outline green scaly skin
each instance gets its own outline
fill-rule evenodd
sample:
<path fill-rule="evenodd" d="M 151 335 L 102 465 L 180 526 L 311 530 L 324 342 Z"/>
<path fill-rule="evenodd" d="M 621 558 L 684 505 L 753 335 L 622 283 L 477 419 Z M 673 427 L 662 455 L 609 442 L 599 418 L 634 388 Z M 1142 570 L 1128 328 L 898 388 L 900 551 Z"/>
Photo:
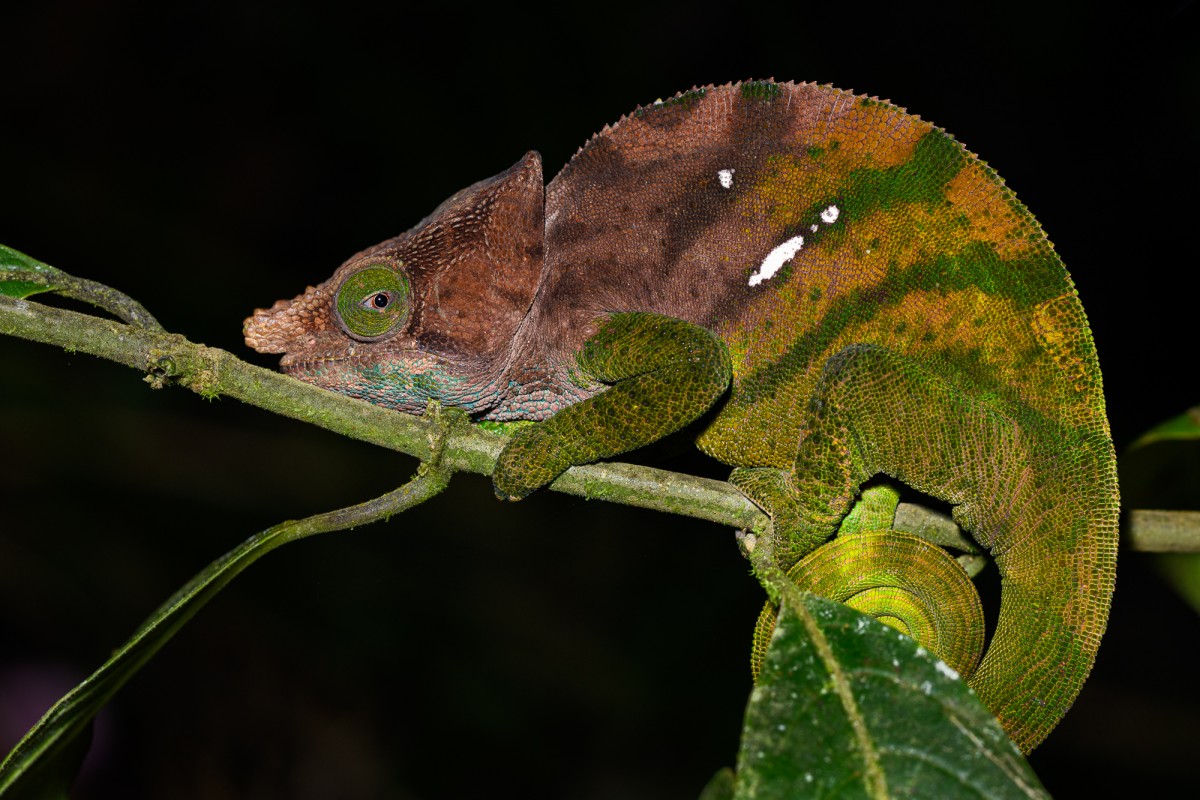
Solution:
<path fill-rule="evenodd" d="M 869 596 L 846 601 L 916 634 L 968 674 L 972 665 L 937 638 L 962 623 L 941 623 L 927 609 L 945 603 L 938 589 L 922 601 L 911 577 L 956 564 L 888 532 L 895 496 L 855 504 L 860 485 L 880 474 L 953 504 L 956 519 L 991 554 L 1003 578 L 999 626 L 970 683 L 1024 752 L 1040 743 L 1071 705 L 1091 668 L 1106 622 L 1115 579 L 1118 503 L 1115 468 L 1093 342 L 1071 280 L 1036 221 L 993 171 L 943 131 L 888 103 L 822 86 L 756 82 L 698 89 L 637 110 L 591 139 L 542 192 L 540 159 L 532 152 L 510 170 L 455 195 L 418 228 L 350 258 L 328 282 L 246 320 L 247 342 L 260 350 L 285 353 L 284 368 L 305 380 L 416 414 L 431 396 L 491 421 L 539 420 L 514 434 L 493 472 L 498 496 L 521 498 L 570 467 L 638 448 L 717 408 L 698 440 L 699 448 L 734 468 L 731 481 L 773 517 L 771 551 L 785 570 L 848 573 L 853 563 L 902 587 L 865 586 Z M 840 596 L 818 576 L 813 585 Z"/>
<path fill-rule="evenodd" d="M 586 464 L 651 443 L 685 426 L 717 401 L 728 388 L 732 370 L 726 347 L 713 333 L 677 319 L 646 313 L 611 314 L 597 335 L 588 340 L 578 359 L 580 371 L 612 387 L 578 404 L 568 406 L 544 422 L 517 433 L 503 451 L 492 477 L 498 497 L 515 501 L 551 481 L 573 464 Z"/>

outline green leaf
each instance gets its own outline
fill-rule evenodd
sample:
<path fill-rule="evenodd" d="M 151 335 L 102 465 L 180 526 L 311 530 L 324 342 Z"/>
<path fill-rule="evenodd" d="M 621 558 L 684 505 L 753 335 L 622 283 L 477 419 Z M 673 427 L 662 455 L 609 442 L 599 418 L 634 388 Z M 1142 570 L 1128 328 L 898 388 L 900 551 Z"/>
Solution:
<path fill-rule="evenodd" d="M 61 288 L 51 281 L 61 274 L 59 270 L 30 257 L 16 250 L 0 244 L 0 295 L 18 298 L 24 298 L 41 292 L 54 291 Z"/>
<path fill-rule="evenodd" d="M 69 785 L 80 762 L 78 754 L 82 737 L 89 732 L 92 719 L 120 688 L 212 597 L 237 574 L 264 553 L 287 540 L 284 535 L 294 523 L 285 523 L 257 535 L 206 568 L 161 607 L 95 672 L 58 701 L 26 735 L 0 764 L 0 797 L 42 797 L 48 785 Z"/>
<path fill-rule="evenodd" d="M 733 800 L 735 789 L 735 778 L 733 770 L 727 767 L 717 772 L 701 792 L 698 800 Z"/>
<path fill-rule="evenodd" d="M 1200 613 L 1200 554 L 1190 553 L 1161 554 L 1158 558 L 1158 565 L 1168 582 L 1193 609 Z"/>
<path fill-rule="evenodd" d="M 0 280 L 0 295 L 3 295 L 20 299 L 42 292 L 54 291 L 58 288 L 54 285 L 18 280 Z"/>
<path fill-rule="evenodd" d="M 92 726 L 89 722 L 79 734 L 56 751 L 49 757 L 40 759 L 30 767 L 17 783 L 6 789 L 0 789 L 0 794 L 7 800 L 69 800 L 71 787 L 90 747 L 92 736 Z"/>
<path fill-rule="evenodd" d="M 150 330 L 159 331 L 164 330 L 148 311 L 131 298 L 111 288 L 89 280 L 80 279 L 4 245 L 0 244 L 0 295 L 21 298 L 43 292 L 55 291 L 63 296 L 91 304 L 112 314 L 126 323 Z"/>
<path fill-rule="evenodd" d="M 0 798 L 39 798 L 57 796 L 69 785 L 81 761 L 93 718 L 112 697 L 201 607 L 250 564 L 277 547 L 311 535 L 349 528 L 394 515 L 439 493 L 448 481 L 449 473 L 440 466 L 423 465 L 423 470 L 411 482 L 367 503 L 280 524 L 256 534 L 208 566 L 159 607 L 120 648 L 96 671 L 57 702 L 0 763 Z"/>
<path fill-rule="evenodd" d="M 1127 452 L 1132 451 L 1155 442 L 1173 440 L 1195 440 L 1200 439 L 1200 406 L 1195 406 L 1179 416 L 1170 419 L 1156 426 L 1145 433 L 1131 444 Z"/>
<path fill-rule="evenodd" d="M 786 599 L 746 715 L 738 762 L 736 798 L 870 798 L 1048 798 L 1030 767 L 993 717 L 956 673 L 910 638 L 843 605 L 805 594 L 796 605 Z"/>
<path fill-rule="evenodd" d="M 1181 518 L 1175 526 L 1165 524 L 1167 515 L 1158 509 L 1188 510 L 1197 508 L 1200 501 L 1200 405 L 1153 427 L 1137 439 L 1122 455 L 1118 465 L 1123 507 L 1135 509 L 1123 531 L 1124 544 L 1144 544 L 1148 541 L 1140 527 L 1143 522 L 1156 521 L 1153 549 L 1186 551 L 1195 549 L 1195 539 Z M 1156 556 L 1155 561 L 1165 580 L 1193 609 L 1200 613 L 1200 553 L 1174 552 Z"/>
<path fill-rule="evenodd" d="M 12 272 L 14 273 L 25 272 L 44 275 L 52 278 L 61 272 L 57 269 L 5 245 L 0 244 L 0 274 Z"/>
<path fill-rule="evenodd" d="M 1120 487 L 1123 507 L 1135 509 L 1197 509 L 1197 503 L 1200 498 L 1200 405 L 1147 431 L 1122 453 L 1118 463 Z"/>

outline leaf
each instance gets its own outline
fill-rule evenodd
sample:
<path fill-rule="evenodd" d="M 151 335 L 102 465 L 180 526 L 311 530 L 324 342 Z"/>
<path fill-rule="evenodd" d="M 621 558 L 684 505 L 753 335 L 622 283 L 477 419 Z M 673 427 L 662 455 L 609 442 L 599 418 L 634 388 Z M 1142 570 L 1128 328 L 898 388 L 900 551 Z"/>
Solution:
<path fill-rule="evenodd" d="M 1118 464 L 1122 504 L 1125 508 L 1158 509 L 1197 509 L 1197 500 L 1200 496 L 1200 405 L 1178 416 L 1161 423 L 1142 435 L 1121 455 Z"/>
<path fill-rule="evenodd" d="M 0 280 L 0 295 L 3 295 L 20 299 L 39 293 L 56 290 L 57 286 L 39 283 L 27 281 L 13 280 Z"/>
<path fill-rule="evenodd" d="M 1160 555 L 1157 560 L 1159 567 L 1167 581 L 1186 602 L 1200 614 L 1200 554 L 1190 553 L 1173 553 Z"/>
<path fill-rule="evenodd" d="M 0 274 L 11 272 L 25 272 L 45 275 L 49 277 L 55 277 L 61 272 L 53 267 L 5 245 L 0 244 Z"/>
<path fill-rule="evenodd" d="M 162 327 L 145 308 L 131 298 L 111 288 L 98 283 L 73 276 L 0 243 L 0 296 L 23 298 L 39 293 L 53 291 L 70 298 L 94 305 L 112 314 L 120 320 L 149 330 L 162 331 Z"/>
<path fill-rule="evenodd" d="M 69 800 L 70 789 L 90 748 L 93 726 L 88 722 L 78 735 L 47 758 L 42 758 L 32 765 L 19 781 L 7 788 L 0 788 L 0 794 L 7 800 Z"/>
<path fill-rule="evenodd" d="M 954 671 L 907 636 L 845 606 L 803 593 L 795 604 L 786 596 L 761 675 L 748 704 L 738 762 L 736 798 L 864 797 L 877 798 L 1045 798 L 1049 795 L 1003 729 Z"/>
<path fill-rule="evenodd" d="M 0 797 L 41 797 L 47 785 L 69 785 L 81 760 L 78 756 L 82 737 L 89 732 L 93 718 L 120 688 L 212 597 L 239 572 L 271 548 L 284 541 L 282 535 L 291 523 L 285 523 L 253 537 L 203 570 L 161 607 L 95 672 L 58 701 L 26 735 L 0 764 Z"/>
<path fill-rule="evenodd" d="M 1165 421 L 1146 432 L 1130 445 L 1127 453 L 1155 442 L 1174 440 L 1195 440 L 1200 439 L 1200 406 L 1195 406 L 1178 416 Z"/>
<path fill-rule="evenodd" d="M 735 788 L 735 778 L 733 770 L 727 767 L 717 772 L 701 792 L 698 800 L 733 800 Z"/>
<path fill-rule="evenodd" d="M 345 529 L 392 516 L 439 493 L 449 480 L 449 472 L 439 466 L 423 464 L 418 476 L 397 489 L 368 502 L 295 521 L 287 521 L 256 534 L 203 569 L 153 613 L 123 645 L 118 648 L 102 666 L 58 701 L 0 763 L 0 798 L 47 797 L 69 785 L 85 753 L 92 720 L 117 691 L 210 599 L 249 565 L 276 547 L 311 535 Z"/>
<path fill-rule="evenodd" d="M 1145 543 L 1139 524 L 1146 521 L 1158 521 L 1158 535 L 1153 543 L 1153 550 L 1195 550 L 1195 537 L 1178 525 L 1173 528 L 1161 524 L 1168 516 L 1158 509 L 1195 510 L 1200 497 L 1200 406 L 1195 406 L 1180 415 L 1164 421 L 1139 437 L 1122 455 L 1119 461 L 1119 477 L 1123 506 L 1141 510 L 1132 512 L 1123 533 L 1124 544 L 1137 546 Z M 1159 554 L 1155 560 L 1166 581 L 1191 607 L 1200 613 L 1200 554 L 1183 552 Z"/>
<path fill-rule="evenodd" d="M 50 281 L 60 275 L 60 271 L 7 246 L 0 244 L 0 295 L 18 298 L 24 298 L 38 293 L 56 290 L 60 287 Z"/>

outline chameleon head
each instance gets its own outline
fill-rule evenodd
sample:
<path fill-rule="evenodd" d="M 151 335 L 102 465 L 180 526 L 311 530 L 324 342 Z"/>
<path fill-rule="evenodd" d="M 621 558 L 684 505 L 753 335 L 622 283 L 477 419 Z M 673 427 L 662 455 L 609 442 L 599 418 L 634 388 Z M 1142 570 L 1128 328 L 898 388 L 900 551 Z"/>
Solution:
<path fill-rule="evenodd" d="M 533 300 L 542 268 L 543 192 L 540 155 L 532 151 L 509 170 L 455 194 L 412 230 L 351 257 L 325 282 L 290 300 L 280 300 L 268 309 L 259 309 L 243 323 L 246 344 L 260 352 L 282 353 L 281 369 L 297 378 L 335 391 L 418 414 L 432 398 L 476 412 L 495 406 L 514 337 Z"/>

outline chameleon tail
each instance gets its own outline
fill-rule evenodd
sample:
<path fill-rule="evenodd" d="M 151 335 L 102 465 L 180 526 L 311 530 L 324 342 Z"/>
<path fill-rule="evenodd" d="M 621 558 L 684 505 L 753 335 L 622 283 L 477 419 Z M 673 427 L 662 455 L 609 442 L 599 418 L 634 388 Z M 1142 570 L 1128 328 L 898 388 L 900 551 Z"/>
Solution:
<path fill-rule="evenodd" d="M 993 517 L 998 532 L 989 546 L 1002 579 L 1000 618 L 989 648 L 970 684 L 1024 752 L 1032 750 L 1049 734 L 1072 703 L 1091 669 L 1105 627 L 1115 581 L 1117 538 L 1116 477 L 1111 447 L 1105 438 L 1084 436 L 1075 442 L 1035 452 L 1028 486 L 1020 486 L 1012 499 L 1016 508 L 1011 520 L 994 519 L 1007 511 L 994 501 L 976 506 L 982 517 Z M 976 531 L 987 530 L 988 520 L 980 519 Z M 960 523 L 969 523 L 960 512 Z"/>
<path fill-rule="evenodd" d="M 792 519 L 776 518 L 784 538 L 811 542 L 818 528 L 827 536 L 853 501 L 859 485 L 875 474 L 886 473 L 921 491 L 955 504 L 955 518 L 992 554 L 1003 580 L 998 630 L 970 683 L 1024 753 L 1037 746 L 1067 711 L 1091 669 L 1106 621 L 1115 578 L 1117 519 L 1115 458 L 1102 426 L 1075 429 L 956 386 L 914 360 L 875 345 L 853 345 L 829 359 L 809 405 L 791 484 L 796 495 Z"/>

